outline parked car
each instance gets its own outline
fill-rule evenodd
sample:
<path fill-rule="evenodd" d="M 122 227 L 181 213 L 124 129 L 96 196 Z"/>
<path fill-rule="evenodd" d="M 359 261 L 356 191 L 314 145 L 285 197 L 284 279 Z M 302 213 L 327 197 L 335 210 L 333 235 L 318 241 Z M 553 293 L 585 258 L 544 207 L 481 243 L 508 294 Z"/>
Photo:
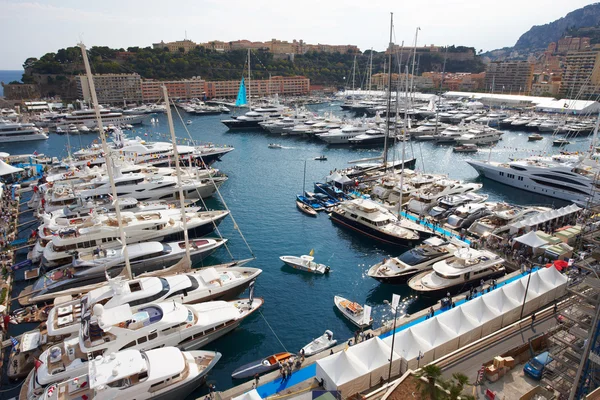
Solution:
<path fill-rule="evenodd" d="M 543 372 L 546 366 L 553 361 L 552 357 L 550 355 L 547 351 L 540 354 L 533 358 L 525 364 L 524 368 L 524 372 L 532 378 L 537 380 L 541 380 Z"/>

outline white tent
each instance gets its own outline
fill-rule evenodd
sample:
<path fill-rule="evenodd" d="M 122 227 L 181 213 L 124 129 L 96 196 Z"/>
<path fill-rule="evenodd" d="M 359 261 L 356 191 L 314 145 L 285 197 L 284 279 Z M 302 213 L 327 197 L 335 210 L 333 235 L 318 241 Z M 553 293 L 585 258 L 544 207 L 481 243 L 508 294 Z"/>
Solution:
<path fill-rule="evenodd" d="M 256 389 L 254 389 L 250 391 L 239 396 L 232 398 L 232 400 L 262 400 L 261 396 L 258 393 Z"/>
<path fill-rule="evenodd" d="M 317 381 L 323 379 L 325 390 L 337 390 L 343 393 L 343 397 L 349 397 L 370 387 L 369 382 L 370 375 L 368 370 L 359 359 L 344 350 L 317 361 L 316 372 Z"/>
<path fill-rule="evenodd" d="M 402 374 L 408 369 L 416 369 L 419 364 L 424 365 L 429 362 L 433 361 L 433 352 L 431 347 L 412 332 L 412 328 L 408 328 L 395 334 L 394 345 L 394 352 L 401 356 L 404 360 L 401 369 Z M 384 339 L 384 343 L 391 347 L 392 337 L 390 336 Z M 419 362 L 418 358 L 421 353 L 421 358 Z"/>
<path fill-rule="evenodd" d="M 489 296 L 494 292 L 491 292 L 483 296 L 467 302 L 467 303 L 461 305 L 461 308 L 467 317 L 473 319 L 482 328 L 481 337 L 486 336 L 502 328 L 502 315 L 497 310 L 490 307 L 483 301 L 484 298 Z"/>
<path fill-rule="evenodd" d="M 524 310 L 524 314 L 528 314 L 536 310 L 542 306 L 552 301 L 551 298 L 553 288 L 543 282 L 540 277 L 538 271 L 531 273 L 529 277 L 518 280 L 524 289 L 527 289 L 526 302 Z"/>
<path fill-rule="evenodd" d="M 540 213 L 521 221 L 514 223 L 510 225 L 510 233 L 516 233 L 520 229 L 525 228 L 528 230 L 537 225 L 577 212 L 581 210 L 581 208 L 574 204 L 563 207 L 559 209 L 555 209 L 547 211 Z"/>
<path fill-rule="evenodd" d="M 433 353 L 433 358 L 437 359 L 453 351 L 458 349 L 459 337 L 438 321 L 437 317 L 435 317 L 418 324 L 411 328 L 415 334 L 432 348 Z"/>
<path fill-rule="evenodd" d="M 344 174 L 340 174 L 338 171 L 334 171 L 332 174 L 326 177 L 326 180 L 335 182 L 341 185 L 345 185 L 354 182 Z"/>
<path fill-rule="evenodd" d="M 581 114 L 594 114 L 600 112 L 600 105 L 597 101 L 585 100 L 580 100 L 562 99 L 558 100 L 547 98 L 546 101 L 541 102 L 535 106 L 536 111 L 558 113 Z"/>
<path fill-rule="evenodd" d="M 549 286 L 553 288 L 549 297 L 553 300 L 562 296 L 566 293 L 566 289 L 568 278 L 564 275 L 559 272 L 554 266 L 549 268 L 544 268 L 538 271 L 540 279 L 544 282 Z"/>
<path fill-rule="evenodd" d="M 379 337 L 375 337 L 359 344 L 351 347 L 347 351 L 348 354 L 355 357 L 360 360 L 370 373 L 370 387 L 378 383 L 382 377 L 385 381 L 389 378 L 390 358 L 392 355 L 392 376 L 400 375 L 401 358 L 398 354 L 391 352 L 391 347 L 384 343 Z"/>
<path fill-rule="evenodd" d="M 542 239 L 534 231 L 530 231 L 525 234 L 514 239 L 514 241 L 522 244 L 532 248 L 533 253 L 539 253 L 544 251 L 540 248 L 548 244 L 548 243 Z"/>
<path fill-rule="evenodd" d="M 514 322 L 518 319 L 523 298 L 524 290 L 519 292 L 517 287 L 513 288 L 510 287 L 514 282 L 501 288 L 497 289 L 483 297 L 483 301 L 499 315 L 502 317 L 502 328 Z M 506 289 L 508 286 L 508 292 Z"/>
<path fill-rule="evenodd" d="M 461 307 L 457 307 L 443 313 L 437 317 L 438 321 L 456 335 L 459 339 L 459 348 L 464 346 L 481 338 L 482 326 L 473 319 L 467 316 Z"/>
<path fill-rule="evenodd" d="M 5 161 L 0 160 L 0 176 L 3 176 L 10 175 L 15 173 L 24 171 L 24 169 L 15 167 L 6 163 Z"/>

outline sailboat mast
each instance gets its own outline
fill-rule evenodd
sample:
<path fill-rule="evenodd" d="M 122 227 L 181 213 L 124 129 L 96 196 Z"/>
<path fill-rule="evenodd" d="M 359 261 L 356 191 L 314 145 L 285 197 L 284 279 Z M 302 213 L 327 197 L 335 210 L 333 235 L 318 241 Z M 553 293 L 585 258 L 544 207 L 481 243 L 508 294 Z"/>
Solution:
<path fill-rule="evenodd" d="M 369 68 L 368 87 L 368 95 L 372 94 L 371 93 L 372 85 L 372 62 L 373 54 L 373 50 L 371 47 L 370 54 Z"/>
<path fill-rule="evenodd" d="M 302 194 L 304 197 L 305 189 L 306 172 L 306 166 L 307 164 L 305 159 L 304 162 L 304 167 L 303 184 L 303 189 Z"/>
<path fill-rule="evenodd" d="M 389 55 L 389 63 L 390 67 L 388 73 L 388 85 L 387 98 L 386 121 L 386 132 L 384 140 L 383 161 L 384 172 L 387 170 L 388 150 L 389 128 L 390 122 L 391 106 L 392 70 L 392 55 L 393 45 L 392 41 L 393 25 L 393 13 L 391 13 L 390 26 Z"/>
<path fill-rule="evenodd" d="M 435 114 L 436 118 L 435 123 L 435 131 L 434 135 L 437 136 L 438 130 L 438 124 L 439 118 L 438 120 L 439 109 L 443 87 L 444 80 L 445 76 L 445 71 L 447 58 L 448 50 L 448 46 L 446 46 L 445 56 L 444 59 L 442 71 L 442 74 L 440 82 L 440 93 L 438 96 L 438 106 L 436 107 Z"/>
<path fill-rule="evenodd" d="M 408 125 L 408 112 L 405 112 L 404 121 L 404 129 L 402 143 L 402 163 L 401 168 L 402 166 L 400 177 L 400 194 L 398 210 L 398 214 L 401 219 L 402 215 L 403 190 L 405 162 L 405 156 L 406 142 L 405 137 L 407 133 Z M 406 96 L 408 96 L 408 90 L 409 86 L 408 79 L 408 64 L 405 68 L 406 72 Z"/>
<path fill-rule="evenodd" d="M 179 187 L 179 194 L 181 214 L 184 232 L 185 249 L 186 253 L 186 259 L 189 264 L 190 269 L 191 267 L 191 259 L 187 223 L 187 219 L 185 211 L 185 201 L 182 184 L 182 180 L 179 154 L 178 151 L 174 127 L 168 94 L 167 86 L 162 85 L 163 96 L 166 104 L 166 108 L 167 116 L 175 160 L 175 166 L 177 177 L 177 183 Z"/>
<path fill-rule="evenodd" d="M 420 27 L 417 27 L 416 30 L 414 46 L 413 59 L 411 75 L 411 90 L 413 87 L 414 81 L 414 77 L 416 58 L 417 45 L 418 37 L 418 33 L 420 29 Z M 413 93 L 414 95 L 414 90 Z"/>
<path fill-rule="evenodd" d="M 248 102 L 247 100 L 249 111 L 252 111 L 251 104 L 251 93 L 250 89 L 251 71 L 251 56 L 250 49 L 249 47 L 247 51 L 248 65 L 248 88 L 247 86 Z"/>
<path fill-rule="evenodd" d="M 356 55 L 355 55 L 353 63 L 352 83 L 352 103 L 354 103 L 355 83 L 356 64 Z"/>
<path fill-rule="evenodd" d="M 106 167 L 112 194 L 118 224 L 120 239 L 123 249 L 123 254 L 125 261 L 126 277 L 131 280 L 132 276 L 132 272 L 126 243 L 126 236 L 122 224 L 120 207 L 114 180 L 112 160 L 110 151 L 107 144 L 106 137 L 103 126 L 92 73 L 84 44 L 80 43 L 79 45 L 81 50 L 91 95 L 94 108 L 95 114 L 103 151 L 105 155 Z"/>

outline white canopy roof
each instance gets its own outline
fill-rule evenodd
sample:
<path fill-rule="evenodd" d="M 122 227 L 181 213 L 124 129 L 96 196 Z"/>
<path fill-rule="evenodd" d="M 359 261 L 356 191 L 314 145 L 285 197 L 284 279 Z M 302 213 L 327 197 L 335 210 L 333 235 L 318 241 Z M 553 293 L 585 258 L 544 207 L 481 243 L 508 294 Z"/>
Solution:
<path fill-rule="evenodd" d="M 8 164 L 0 159 L 0 176 L 10 175 L 11 174 L 19 172 L 24 171 L 22 168 L 18 168 Z"/>
<path fill-rule="evenodd" d="M 519 229 L 525 227 L 532 227 L 551 220 L 577 212 L 582 209 L 575 204 L 571 204 L 571 205 L 563 207 L 559 209 L 546 211 L 535 215 L 524 220 L 511 224 L 511 232 L 514 232 Z"/>
<path fill-rule="evenodd" d="M 529 231 L 529 232 L 525 234 L 514 239 L 515 242 L 518 242 L 530 247 L 534 248 L 538 248 L 548 244 L 545 240 L 541 239 L 535 232 L 536 231 Z"/>
<path fill-rule="evenodd" d="M 356 356 L 348 353 L 348 351 L 341 351 L 328 357 L 318 360 L 317 364 L 320 368 L 328 377 L 335 386 L 340 386 L 353 380 L 369 373 L 367 369 Z"/>
<path fill-rule="evenodd" d="M 392 349 L 378 337 L 375 337 L 374 340 L 368 340 L 349 348 L 346 352 L 360 360 L 361 362 L 367 369 L 370 372 L 385 365 L 389 365 L 389 357 Z M 400 356 L 394 352 L 393 355 L 393 360 L 399 360 Z"/>
<path fill-rule="evenodd" d="M 547 99 L 547 100 L 536 105 L 536 110 L 539 111 L 549 112 L 580 113 L 596 113 L 600 111 L 600 105 L 597 101 L 583 100 L 578 100 L 562 99 L 558 100 L 552 99 Z"/>
<path fill-rule="evenodd" d="M 337 171 L 334 171 L 333 173 L 325 178 L 329 181 L 333 181 L 337 183 L 344 184 L 351 182 L 353 181 L 345 175 L 341 174 Z"/>

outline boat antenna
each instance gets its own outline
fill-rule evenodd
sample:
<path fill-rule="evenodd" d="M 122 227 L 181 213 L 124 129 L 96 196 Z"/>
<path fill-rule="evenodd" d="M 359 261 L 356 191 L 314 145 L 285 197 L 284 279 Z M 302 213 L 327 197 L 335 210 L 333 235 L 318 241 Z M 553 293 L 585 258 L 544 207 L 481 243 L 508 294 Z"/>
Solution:
<path fill-rule="evenodd" d="M 191 259 L 187 223 L 187 219 L 185 207 L 185 200 L 182 183 L 182 174 L 180 164 L 179 152 L 178 151 L 175 133 L 173 121 L 169 99 L 167 87 L 162 85 L 163 96 L 166 104 L 166 111 L 173 149 L 175 161 L 175 167 L 177 176 L 178 192 L 180 203 L 182 223 L 183 223 L 186 258 L 189 267 L 191 268 Z"/>
<path fill-rule="evenodd" d="M 393 28 L 393 11 L 390 14 L 390 28 L 389 53 L 389 60 L 388 83 L 387 99 L 386 120 L 386 132 L 384 140 L 383 160 L 383 164 L 384 172 L 387 171 L 388 151 L 389 129 L 390 120 L 391 108 L 392 70 L 392 60 L 393 44 L 392 40 Z"/>
<path fill-rule="evenodd" d="M 123 254 L 125 261 L 125 270 L 127 279 L 132 279 L 132 273 L 126 242 L 126 236 L 122 226 L 121 213 L 117 192 L 114 180 L 112 159 L 110 151 L 107 144 L 106 137 L 102 123 L 102 120 L 93 78 L 85 46 L 82 41 L 79 45 L 81 49 L 91 96 L 95 112 L 95 114 L 103 151 L 105 155 L 106 167 L 112 194 L 113 205 L 114 205 L 118 224 L 120 239 L 123 249 Z"/>

